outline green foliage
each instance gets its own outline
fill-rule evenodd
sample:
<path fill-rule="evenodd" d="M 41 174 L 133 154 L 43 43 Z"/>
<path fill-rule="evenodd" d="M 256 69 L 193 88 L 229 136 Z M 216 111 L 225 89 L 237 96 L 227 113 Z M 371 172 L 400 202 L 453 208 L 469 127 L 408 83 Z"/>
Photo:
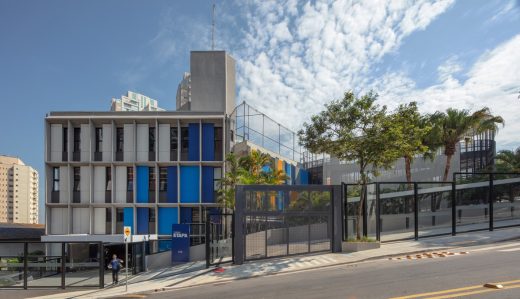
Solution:
<path fill-rule="evenodd" d="M 503 150 L 498 153 L 496 157 L 496 172 L 520 172 L 520 146 L 515 150 Z"/>
<path fill-rule="evenodd" d="M 477 134 L 487 131 L 498 131 L 498 124 L 504 124 L 503 117 L 491 115 L 489 108 L 485 107 L 472 113 L 468 110 L 464 109 L 459 110 L 450 108 L 445 112 L 437 112 L 429 116 L 429 120 L 432 126 L 431 132 L 428 138 L 431 148 L 437 149 L 444 146 L 444 152 L 447 158 L 443 180 L 446 183 L 451 165 L 451 159 L 456 151 L 456 146 L 459 141 L 471 142 L 471 137 Z"/>
<path fill-rule="evenodd" d="M 424 142 L 431 130 L 431 126 L 428 122 L 424 121 L 424 117 L 419 113 L 416 102 L 411 102 L 407 104 L 401 104 L 396 111 L 390 117 L 389 127 L 396 141 L 390 145 L 396 146 L 401 155 L 405 160 L 405 166 L 407 181 L 412 182 L 411 173 L 411 163 L 414 156 L 427 154 L 426 153 L 430 151 L 428 145 Z"/>
<path fill-rule="evenodd" d="M 360 238 L 356 238 L 358 239 L 351 238 L 347 239 L 347 242 L 376 242 L 378 241 L 374 239 L 369 237 L 363 236 Z"/>
<path fill-rule="evenodd" d="M 271 164 L 271 160 L 270 156 L 254 149 L 251 153 L 243 157 L 237 158 L 235 154 L 231 152 L 226 157 L 226 169 L 227 171 L 223 178 L 219 181 L 218 198 L 217 197 L 218 202 L 228 209 L 234 209 L 235 205 L 235 187 L 240 184 L 245 185 L 264 184 L 277 185 L 285 183 L 285 181 L 289 179 L 283 170 L 274 170 Z M 263 169 L 267 166 L 268 170 Z"/>
<path fill-rule="evenodd" d="M 325 110 L 311 117 L 311 123 L 304 123 L 304 128 L 298 132 L 300 143 L 313 153 L 325 153 L 344 161 L 355 161 L 360 167 L 360 179 L 358 183 L 361 187 L 360 198 L 360 204 L 358 210 L 357 238 L 361 239 L 360 227 L 362 212 L 361 207 L 365 199 L 365 188 L 371 174 L 377 177 L 379 168 L 389 168 L 395 160 L 401 157 L 402 153 L 399 149 L 398 139 L 401 133 L 396 125 L 392 124 L 392 118 L 388 116 L 386 106 L 376 105 L 377 95 L 372 91 L 357 98 L 351 91 L 345 93 L 343 99 L 333 101 L 325 106 Z"/>

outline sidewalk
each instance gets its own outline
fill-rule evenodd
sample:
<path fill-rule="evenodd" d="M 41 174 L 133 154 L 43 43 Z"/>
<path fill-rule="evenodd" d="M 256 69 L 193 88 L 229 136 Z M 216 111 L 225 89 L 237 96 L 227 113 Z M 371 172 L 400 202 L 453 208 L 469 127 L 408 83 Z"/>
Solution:
<path fill-rule="evenodd" d="M 416 241 L 404 241 L 382 244 L 380 249 L 371 250 L 353 253 L 329 253 L 272 259 L 246 263 L 242 265 L 227 265 L 223 267 L 224 271 L 220 273 L 213 272 L 212 269 L 204 269 L 199 262 L 188 267 L 193 272 L 167 269 L 144 273 L 133 278 L 128 287 L 128 293 L 125 293 L 125 286 L 120 286 L 99 290 L 79 291 L 33 298 L 102 298 L 113 297 L 131 293 L 145 293 L 161 290 L 182 288 L 208 284 L 222 283 L 227 281 L 292 272 L 379 259 L 427 251 L 443 250 L 494 243 L 516 239 L 520 239 L 520 228 L 497 229 L 493 232 L 486 231 L 461 234 L 454 236 L 448 236 L 427 238 Z"/>

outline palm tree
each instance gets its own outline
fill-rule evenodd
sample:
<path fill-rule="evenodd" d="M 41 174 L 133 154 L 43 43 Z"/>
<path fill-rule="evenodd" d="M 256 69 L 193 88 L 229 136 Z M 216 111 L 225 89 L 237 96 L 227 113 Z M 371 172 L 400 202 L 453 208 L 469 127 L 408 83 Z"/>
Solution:
<path fill-rule="evenodd" d="M 451 165 L 452 156 L 456 153 L 456 147 L 457 143 L 463 140 L 469 142 L 474 134 L 478 134 L 487 131 L 498 131 L 498 124 L 504 124 L 503 117 L 491 115 L 489 108 L 485 107 L 472 113 L 468 110 L 464 109 L 460 110 L 450 108 L 445 112 L 437 112 L 431 115 L 430 119 L 433 125 L 430 135 L 432 146 L 443 146 L 446 159 L 446 163 L 443 178 L 443 182 L 447 181 Z"/>
<path fill-rule="evenodd" d="M 520 172 L 520 147 L 519 147 L 515 150 L 503 150 L 498 153 L 496 157 L 497 161 L 497 171 L 506 172 Z"/>

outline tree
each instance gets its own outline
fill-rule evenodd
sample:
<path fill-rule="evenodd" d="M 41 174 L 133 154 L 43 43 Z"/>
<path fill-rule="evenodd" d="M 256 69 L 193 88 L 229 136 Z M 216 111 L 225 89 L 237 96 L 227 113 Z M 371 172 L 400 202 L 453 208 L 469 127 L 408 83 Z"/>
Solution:
<path fill-rule="evenodd" d="M 236 185 L 240 184 L 244 185 L 259 184 L 267 184 L 276 185 L 283 184 L 288 178 L 288 177 L 283 170 L 273 170 L 270 156 L 257 150 L 252 150 L 250 154 L 239 158 L 232 152 L 226 155 L 226 161 L 227 171 L 219 182 L 218 197 L 218 202 L 223 205 L 225 209 L 234 209 L 235 205 L 235 193 Z"/>
<path fill-rule="evenodd" d="M 444 153 L 446 157 L 446 164 L 443 178 L 443 182 L 447 181 L 451 165 L 451 161 L 453 156 L 456 152 L 457 143 L 463 140 L 470 142 L 473 135 L 488 131 L 498 131 L 498 126 L 496 125 L 505 123 L 502 117 L 492 115 L 489 108 L 485 107 L 472 113 L 468 110 L 463 109 L 461 110 L 450 108 L 445 112 L 437 112 L 429 116 L 433 126 L 432 131 L 432 135 L 436 140 L 432 141 L 433 144 L 444 147 Z"/>
<path fill-rule="evenodd" d="M 497 160 L 496 167 L 498 172 L 520 172 L 520 146 L 515 150 L 502 150 L 497 154 L 496 159 Z"/>
<path fill-rule="evenodd" d="M 372 91 L 358 98 L 350 91 L 345 93 L 342 99 L 333 101 L 325 106 L 325 110 L 311 117 L 310 123 L 305 123 L 303 129 L 298 132 L 301 144 L 314 153 L 326 153 L 344 161 L 355 161 L 359 167 L 360 179 L 357 183 L 361 186 L 360 199 L 357 215 L 357 223 L 356 227 L 357 239 L 361 239 L 361 225 L 362 209 L 366 200 L 365 194 L 370 175 L 376 176 L 378 168 L 389 168 L 394 161 L 401 156 L 394 143 L 396 137 L 395 130 L 388 129 L 391 120 L 386 113 L 386 106 L 381 107 L 375 104 L 377 95 Z"/>
<path fill-rule="evenodd" d="M 412 102 L 408 104 L 403 104 L 399 106 L 395 113 L 391 115 L 391 120 L 390 125 L 394 133 L 397 137 L 394 144 L 399 152 L 400 152 L 405 161 L 406 179 L 410 186 L 412 180 L 411 171 L 411 163 L 413 158 L 417 155 L 425 155 L 429 150 L 429 148 L 424 141 L 431 128 L 421 115 L 418 110 L 416 102 Z"/>

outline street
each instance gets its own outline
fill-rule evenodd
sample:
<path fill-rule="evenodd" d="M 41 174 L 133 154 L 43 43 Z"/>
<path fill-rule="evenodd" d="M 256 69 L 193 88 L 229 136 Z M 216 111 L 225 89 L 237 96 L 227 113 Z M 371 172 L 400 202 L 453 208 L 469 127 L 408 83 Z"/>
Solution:
<path fill-rule="evenodd" d="M 518 241 L 468 248 L 469 254 L 433 258 L 392 260 L 386 259 L 354 264 L 249 279 L 162 292 L 149 295 L 147 298 L 314 298 L 389 298 L 406 296 L 401 298 L 520 298 L 520 243 Z M 483 288 L 484 283 L 503 282 L 504 289 Z"/>

